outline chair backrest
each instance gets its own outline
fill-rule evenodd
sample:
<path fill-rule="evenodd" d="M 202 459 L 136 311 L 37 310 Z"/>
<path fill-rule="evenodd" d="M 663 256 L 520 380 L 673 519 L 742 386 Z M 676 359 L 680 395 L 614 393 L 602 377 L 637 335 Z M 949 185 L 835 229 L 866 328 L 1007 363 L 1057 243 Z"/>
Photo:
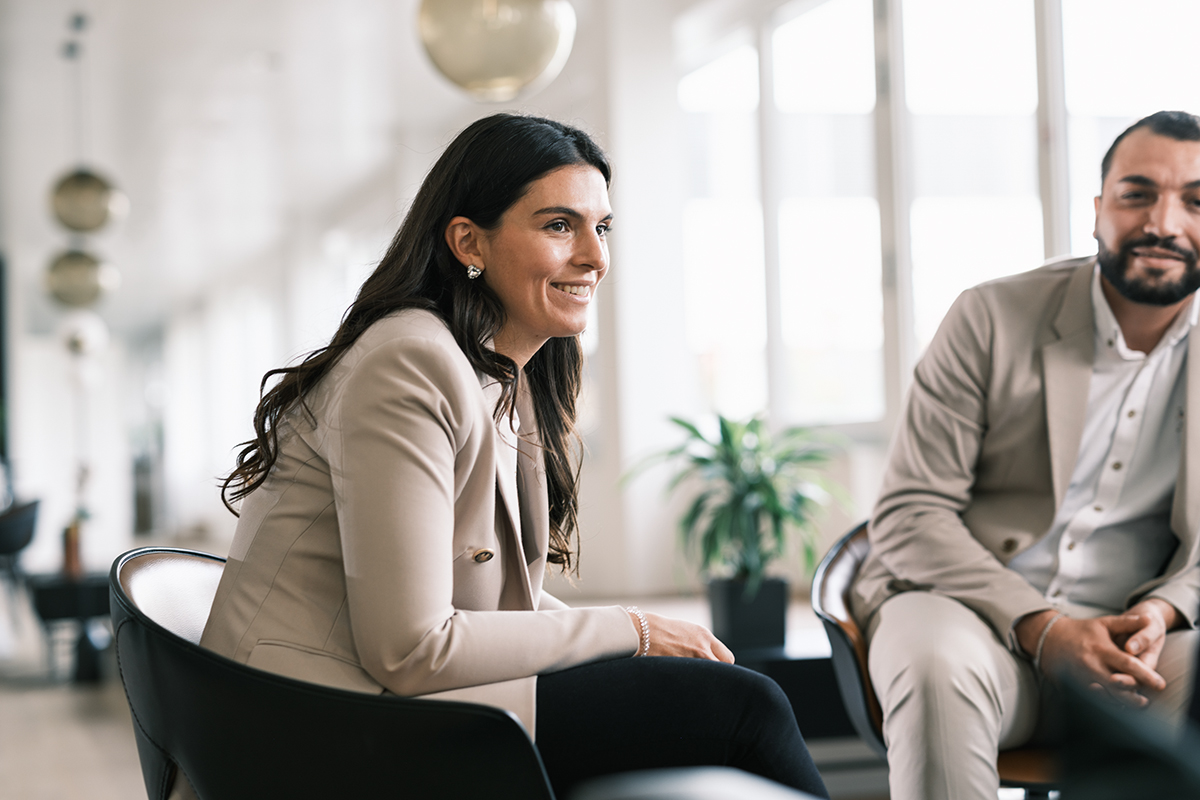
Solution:
<path fill-rule="evenodd" d="M 571 795 L 570 800 L 817 800 L 814 796 L 738 769 L 727 767 L 685 767 L 644 770 L 594 778 L 580 785 Z"/>
<path fill-rule="evenodd" d="M 870 681 L 867 665 L 867 645 L 864 633 L 850 613 L 848 595 L 854 579 L 870 548 L 865 521 L 850 531 L 831 548 L 819 565 L 813 580 L 811 597 L 813 609 L 824 625 L 831 645 L 831 656 L 837 681 L 847 713 L 860 737 L 880 755 L 885 755 L 886 747 L 882 738 L 882 712 Z"/>
<path fill-rule="evenodd" d="M 200 797 L 234 800 L 272 796 L 337 797 L 400 796 L 454 798 L 496 797 L 554 800 L 541 759 L 523 727 L 511 714 L 489 706 L 358 693 L 297 681 L 240 664 L 198 646 L 186 637 L 197 631 L 198 607 L 211 605 L 213 565 L 224 563 L 219 557 L 168 548 L 144 548 L 119 556 L 110 572 L 111 605 L 118 666 L 131 710 L 149 800 L 165 800 L 179 768 L 185 773 Z M 144 599 L 158 615 L 187 634 L 177 635 L 139 607 Z M 169 598 L 172 583 L 179 585 L 186 598 Z"/>
<path fill-rule="evenodd" d="M 21 504 L 15 504 L 0 515 L 0 556 L 9 556 L 14 555 L 27 546 L 31 541 L 35 533 L 39 501 L 36 500 Z"/>
<path fill-rule="evenodd" d="M 825 627 L 831 646 L 831 656 L 838 685 L 848 715 L 859 737 L 881 756 L 886 757 L 886 746 L 882 737 L 882 712 L 869 676 L 865 635 L 849 612 L 848 594 L 854 579 L 871 549 L 865 521 L 850 531 L 831 548 L 818 567 L 812 586 L 812 606 Z M 1056 766 L 1053 751 L 1039 748 L 1019 748 L 999 753 L 997 768 L 1002 785 L 1027 789 L 1027 797 L 1048 797 L 1048 791 L 1053 789 Z"/>
<path fill-rule="evenodd" d="M 194 644 L 199 644 L 224 567 L 225 559 L 205 553 L 171 548 L 144 548 L 138 557 L 124 560 L 116 577 L 122 589 L 136 607 L 152 620 L 173 633 Z"/>
<path fill-rule="evenodd" d="M 1188 716 L 1193 724 L 1193 729 L 1200 732 L 1200 667 L 1193 670 L 1192 678 L 1193 684 Z M 1200 665 L 1200 640 L 1197 643 L 1197 654 L 1195 664 Z"/>

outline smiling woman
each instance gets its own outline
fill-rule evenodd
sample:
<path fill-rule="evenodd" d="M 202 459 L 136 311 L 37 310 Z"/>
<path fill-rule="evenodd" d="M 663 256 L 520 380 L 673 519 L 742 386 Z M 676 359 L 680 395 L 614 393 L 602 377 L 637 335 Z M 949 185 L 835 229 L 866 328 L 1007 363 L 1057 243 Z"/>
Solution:
<path fill-rule="evenodd" d="M 542 118 L 497 115 L 475 122 L 456 138 L 431 170 L 386 255 L 360 291 L 331 342 L 298 365 L 268 372 L 251 442 L 246 442 L 224 487 L 228 503 L 242 501 L 239 525 L 201 644 L 238 661 L 289 677 L 353 690 L 485 703 L 512 710 L 534 735 L 556 792 L 564 794 L 581 779 L 625 770 L 686 765 L 734 765 L 821 796 L 826 792 L 805 748 L 789 702 L 772 680 L 732 665 L 731 652 L 704 627 L 622 607 L 570 608 L 541 589 L 548 563 L 569 571 L 575 563 L 578 465 L 572 444 L 588 306 L 608 268 L 609 163 L 594 142 L 579 130 Z M 175 795 L 189 796 L 187 781 L 178 781 Z"/>
<path fill-rule="evenodd" d="M 523 367 L 549 338 L 575 336 L 583 331 L 587 321 L 587 308 L 608 268 L 609 256 L 606 238 L 612 218 L 605 177 L 592 166 L 574 165 L 560 168 L 540 179 L 504 214 L 498 227 L 490 232 L 462 215 L 451 220 L 445 236 L 454 257 L 479 269 L 487 286 L 497 295 L 505 309 L 506 321 L 494 340 L 495 349 Z"/>

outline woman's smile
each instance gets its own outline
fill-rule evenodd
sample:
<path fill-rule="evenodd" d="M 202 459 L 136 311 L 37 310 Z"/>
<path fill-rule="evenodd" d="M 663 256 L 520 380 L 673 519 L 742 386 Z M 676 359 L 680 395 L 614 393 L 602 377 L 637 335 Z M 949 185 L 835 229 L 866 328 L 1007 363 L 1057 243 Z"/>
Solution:
<path fill-rule="evenodd" d="M 578 299 L 579 301 L 586 302 L 590 301 L 594 286 L 590 285 L 559 284 L 551 283 L 552 287 L 562 292 Z"/>

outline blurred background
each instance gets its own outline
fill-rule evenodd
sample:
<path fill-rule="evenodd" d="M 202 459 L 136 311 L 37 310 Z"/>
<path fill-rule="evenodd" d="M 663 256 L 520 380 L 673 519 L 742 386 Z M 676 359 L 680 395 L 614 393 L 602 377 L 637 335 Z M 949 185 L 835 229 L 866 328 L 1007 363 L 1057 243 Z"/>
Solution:
<path fill-rule="evenodd" d="M 249 429 L 262 373 L 326 342 L 361 282 L 378 260 L 427 168 L 454 133 L 477 117 L 506 109 L 551 116 L 586 128 L 615 161 L 613 270 L 586 338 L 590 361 L 583 425 L 587 443 L 582 579 L 568 590 L 592 596 L 671 592 L 694 585 L 674 552 L 672 515 L 655 472 L 621 490 L 615 479 L 638 458 L 673 441 L 667 415 L 767 413 L 773 424 L 833 425 L 849 442 L 834 471 L 854 501 L 825 523 L 833 533 L 870 508 L 887 438 L 912 365 L 957 293 L 973 283 L 1036 266 L 1045 256 L 1093 253 L 1092 206 L 1102 151 L 1126 123 L 1160 108 L 1200 109 L 1187 55 L 1200 8 L 1187 0 L 1003 0 L 842 0 L 574 1 L 578 33 L 564 70 L 549 86 L 509 103 L 479 103 L 436 71 L 419 42 L 417 0 L 90 0 L 7 0 L 0 5 L 0 250 L 5 258 L 4 448 L 18 497 L 42 500 L 36 537 L 23 558 L 28 571 L 54 570 L 62 559 L 61 534 L 77 510 L 77 462 L 90 463 L 80 540 L 85 568 L 101 570 L 140 538 L 184 541 L 221 553 L 236 525 L 214 488 Z M 88 251 L 116 269 L 121 279 L 93 307 L 109 333 L 80 366 L 64 344 L 77 321 L 46 291 L 47 266 L 72 240 L 52 218 L 49 197 L 56 180 L 82 163 L 127 196 L 129 212 L 87 239 Z"/>
<path fill-rule="evenodd" d="M 1092 199 L 1099 189 L 1099 160 L 1114 136 L 1135 119 L 1166 107 L 1200 111 L 1192 54 L 1200 4 L 1181 0 L 571 0 L 577 22 L 573 48 L 559 76 L 506 102 L 480 101 L 445 78 L 421 47 L 417 0 L 0 0 L 0 254 L 3 260 L 0 450 L 16 498 L 41 500 L 36 533 L 21 559 L 26 573 L 53 573 L 63 568 L 63 530 L 76 521 L 82 570 L 105 573 L 116 554 L 143 543 L 170 543 L 224 554 L 236 525 L 216 489 L 250 427 L 262 374 L 324 344 L 392 236 L 427 169 L 456 132 L 475 119 L 503 109 L 548 116 L 585 128 L 614 161 L 612 267 L 584 340 L 589 359 L 581 425 L 588 452 L 583 481 L 581 576 L 552 582 L 552 591 L 574 600 L 695 593 L 701 583 L 676 546 L 678 504 L 662 494 L 670 471 L 656 468 L 623 485 L 618 480 L 634 463 L 680 439 L 667 417 L 765 416 L 775 428 L 798 424 L 829 429 L 843 444 L 829 476 L 846 488 L 847 501 L 821 519 L 825 543 L 868 513 L 912 367 L 956 294 L 977 282 L 1035 267 L 1048 256 L 1094 253 Z M 117 189 L 110 222 L 91 232 L 70 231 L 55 220 L 50 199 L 57 181 L 83 165 Z M 48 291 L 49 265 L 68 249 L 93 255 L 99 298 L 70 309 Z M 0 613 L 0 662 L 18 647 L 15 616 Z M 782 566 L 801 594 L 807 579 L 797 558 Z"/>
<path fill-rule="evenodd" d="M 325 343 L 398 225 L 425 171 L 454 133 L 474 119 L 501 109 L 546 115 L 582 126 L 607 148 L 615 163 L 613 268 L 585 340 L 590 359 L 583 425 L 589 452 L 584 483 L 582 578 L 562 591 L 588 596 L 673 592 L 695 587 L 693 572 L 674 554 L 674 513 L 660 491 L 665 474 L 652 471 L 621 490 L 616 480 L 633 462 L 675 440 L 666 416 L 767 414 L 773 425 L 831 425 L 847 438 L 833 476 L 849 489 L 852 505 L 825 518 L 831 536 L 868 510 L 909 371 L 959 290 L 983 280 L 1031 268 L 1050 255 L 1093 253 L 1091 200 L 1098 188 L 1098 160 L 1114 135 L 1132 120 L 1160 108 L 1200 109 L 1188 54 L 1200 7 L 1186 0 L 833 0 L 573 1 L 578 28 L 566 67 L 550 84 L 507 103 L 479 102 L 441 75 L 420 45 L 417 0 L 6 0 L 0 6 L 0 252 L 4 257 L 4 451 L 18 497 L 42 500 L 36 537 L 23 556 L 29 572 L 59 568 L 62 532 L 81 504 L 90 512 L 79 533 L 84 566 L 98 571 L 138 541 L 184 541 L 222 553 L 235 528 L 214 487 L 247 437 L 262 373 Z M 91 307 L 108 331 L 81 361 L 65 345 L 80 321 L 46 291 L 49 262 L 79 241 L 53 219 L 49 198 L 56 181 L 82 163 L 125 195 L 129 211 L 86 239 L 86 249 L 121 276 Z M 76 468 L 81 459 L 92 467 L 80 497 Z"/>

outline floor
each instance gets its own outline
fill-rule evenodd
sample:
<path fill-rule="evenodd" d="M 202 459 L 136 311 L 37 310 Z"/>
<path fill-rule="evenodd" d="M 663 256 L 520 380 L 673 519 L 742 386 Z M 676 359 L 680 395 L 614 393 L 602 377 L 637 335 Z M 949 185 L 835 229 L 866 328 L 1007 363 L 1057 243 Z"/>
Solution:
<path fill-rule="evenodd" d="M 137 800 L 146 797 L 124 695 L 109 658 L 107 680 L 95 686 L 76 686 L 68 681 L 75 630 L 68 624 L 57 630 L 48 648 L 41 628 L 27 602 L 19 595 L 14 606 L 7 591 L 0 592 L 0 796 L 17 800 L 88 798 L 92 800 Z M 824 740 L 811 743 L 812 751 L 835 799 L 886 800 L 886 767 L 857 740 Z M 797 602 L 789 611 L 788 650 L 795 654 L 822 655 L 829 646 L 811 609 Z M 622 598 L 611 602 L 637 604 L 649 611 L 708 624 L 708 612 L 704 600 L 691 598 Z M 102 627 L 93 631 L 94 639 L 103 639 L 107 632 Z"/>
<path fill-rule="evenodd" d="M 6 681 L 0 685 L 0 786 L 4 797 L 25 800 L 87 798 L 94 800 L 127 800 L 146 797 L 123 691 L 114 680 L 98 688 L 79 689 L 61 685 L 13 684 Z"/>
<path fill-rule="evenodd" d="M 68 625 L 54 632 L 54 659 L 49 658 L 43 633 L 30 608 L 23 600 L 13 609 L 9 595 L 0 590 L 0 795 L 15 800 L 64 800 L 77 797 L 92 800 L 132 800 L 146 797 L 136 750 L 129 711 L 119 681 L 109 679 L 97 685 L 77 686 L 67 681 L 75 631 Z M 104 663 L 110 677 L 114 671 L 112 663 Z M 54 675 L 50 674 L 49 664 L 54 663 Z M 102 638 L 105 630 L 95 631 Z"/>

